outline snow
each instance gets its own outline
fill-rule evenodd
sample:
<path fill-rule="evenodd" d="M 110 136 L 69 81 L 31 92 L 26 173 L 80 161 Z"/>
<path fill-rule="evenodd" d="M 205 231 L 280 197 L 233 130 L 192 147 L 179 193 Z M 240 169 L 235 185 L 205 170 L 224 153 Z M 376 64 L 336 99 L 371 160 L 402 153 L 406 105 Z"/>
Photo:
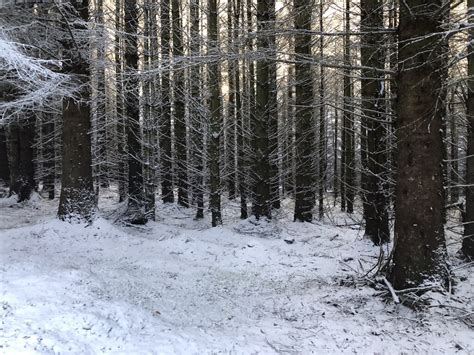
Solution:
<path fill-rule="evenodd" d="M 113 191 L 101 196 L 101 216 L 91 224 L 69 224 L 55 219 L 57 201 L 44 200 L 38 196 L 26 204 L 18 204 L 10 198 L 0 199 L 0 240 L 2 318 L 1 347 L 5 354 L 215 354 L 326 354 L 355 353 L 373 354 L 412 353 L 473 354 L 473 330 L 463 315 L 472 311 L 473 285 L 472 269 L 453 257 L 457 281 L 452 295 L 432 294 L 433 306 L 422 312 L 416 312 L 402 305 L 395 305 L 391 299 L 377 296 L 380 292 L 358 281 L 377 261 L 380 250 L 361 237 L 360 230 L 320 223 L 292 223 L 289 201 L 272 222 L 239 221 L 237 200 L 224 211 L 225 226 L 211 229 L 209 220 L 194 221 L 194 210 L 181 209 L 174 205 L 158 205 L 158 220 L 143 227 L 126 227 L 117 222 L 117 211 L 124 207 L 116 204 Z M 335 212 L 334 220 L 342 220 Z M 450 244 L 454 253 L 457 244 Z"/>

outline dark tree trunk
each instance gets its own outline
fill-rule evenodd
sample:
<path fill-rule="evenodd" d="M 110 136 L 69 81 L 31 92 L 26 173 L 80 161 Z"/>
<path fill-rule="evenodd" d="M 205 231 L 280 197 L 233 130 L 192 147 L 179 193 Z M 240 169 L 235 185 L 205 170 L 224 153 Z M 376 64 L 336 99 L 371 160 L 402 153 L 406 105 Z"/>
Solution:
<path fill-rule="evenodd" d="M 250 128 L 256 118 L 255 73 L 255 66 L 254 62 L 251 58 L 243 62 L 248 66 L 248 71 L 243 70 L 243 85 L 246 89 L 245 101 L 246 103 L 245 117 L 242 118 L 239 137 L 240 141 L 239 162 L 240 183 L 239 187 L 241 195 L 241 218 L 244 219 L 248 217 L 248 210 L 247 201 L 249 197 L 253 202 L 253 185 L 252 176 L 250 170 L 253 162 L 251 160 L 252 155 L 250 154 L 252 142 L 252 133 Z M 246 30 L 248 38 L 244 49 L 250 52 L 254 50 L 253 38 L 249 35 L 253 32 L 254 17 L 253 12 L 253 5 L 252 0 L 246 0 L 245 6 L 246 14 Z M 242 8 L 242 19 L 244 13 Z"/>
<path fill-rule="evenodd" d="M 306 62 L 311 56 L 311 35 L 307 34 L 311 29 L 311 1 L 307 0 L 295 0 L 294 4 L 295 10 L 295 30 L 299 32 L 295 36 L 295 57 L 296 62 L 295 66 L 296 92 L 296 111 L 295 115 L 296 133 L 295 141 L 296 149 L 295 204 L 294 221 L 311 222 L 313 216 L 312 212 L 315 200 L 314 181 L 314 151 L 315 131 L 311 106 L 313 98 L 313 87 L 310 63 Z"/>
<path fill-rule="evenodd" d="M 143 165 L 144 187 L 144 193 L 146 217 L 149 220 L 155 220 L 156 210 L 155 194 L 156 190 L 156 177 L 155 172 L 156 168 L 155 157 L 156 157 L 155 144 L 157 140 L 157 115 L 155 102 L 156 98 L 155 94 L 155 82 L 158 78 L 146 79 L 142 84 L 143 92 L 143 122 L 142 126 L 143 134 L 143 152 L 144 160 Z M 143 25 L 144 29 L 143 52 L 143 66 L 144 70 L 150 70 L 157 61 L 158 55 L 157 31 L 156 14 L 156 6 L 155 1 L 145 0 L 144 5 Z"/>
<path fill-rule="evenodd" d="M 448 129 L 448 122 L 449 108 L 447 103 L 448 97 L 448 85 L 447 85 L 449 73 L 448 57 L 449 49 L 449 41 L 446 37 L 441 40 L 440 44 L 442 49 L 441 55 L 444 61 L 440 66 L 441 70 L 441 80 L 443 84 L 439 94 L 438 104 L 442 113 L 442 124 L 441 128 L 443 143 L 443 185 L 445 189 L 445 206 L 443 209 L 444 224 L 447 220 L 447 210 L 449 178 L 448 153 L 448 137 L 447 133 Z M 442 13 L 443 14 L 442 21 L 446 24 L 448 24 L 450 19 L 450 6 L 446 6 Z"/>
<path fill-rule="evenodd" d="M 0 179 L 4 181 L 5 183 L 9 183 L 10 172 L 9 170 L 8 161 L 7 146 L 7 142 L 6 131 L 5 126 L 0 126 Z"/>
<path fill-rule="evenodd" d="M 96 121 L 95 133 L 97 136 L 96 145 L 96 180 L 96 190 L 98 195 L 99 188 L 109 188 L 108 169 L 107 165 L 109 161 L 107 154 L 108 131 L 107 127 L 106 102 L 107 98 L 106 85 L 106 74 L 105 70 L 106 54 L 107 49 L 104 13 L 104 8 L 103 0 L 97 0 L 96 4 L 95 14 L 97 26 L 96 25 L 97 36 L 96 40 L 97 52 L 97 62 L 95 66 L 95 73 L 97 82 L 96 93 Z"/>
<path fill-rule="evenodd" d="M 209 148 L 210 170 L 210 207 L 212 218 L 212 226 L 214 227 L 222 224 L 221 205 L 220 153 L 219 150 L 220 146 L 222 125 L 220 81 L 220 64 L 216 61 L 209 63 L 209 71 L 210 107 L 211 120 L 210 125 L 210 141 Z M 209 8 L 208 21 L 209 52 L 214 55 L 218 50 L 218 15 L 217 0 L 208 0 L 208 10 Z"/>
<path fill-rule="evenodd" d="M 192 185 L 193 193 L 193 197 L 196 203 L 196 219 L 200 219 L 204 218 L 204 205 L 203 162 L 204 140 L 204 129 L 203 118 L 199 108 L 196 103 L 200 101 L 201 76 L 200 67 L 194 64 L 190 69 L 191 103 L 189 107 L 189 117 L 191 128 L 191 158 L 193 169 L 192 173 L 193 181 Z M 190 20 L 191 24 L 190 29 L 190 45 L 191 55 L 197 56 L 201 54 L 199 39 L 199 26 L 200 22 L 199 13 L 200 0 L 190 0 Z"/>
<path fill-rule="evenodd" d="M 136 75 L 139 60 L 138 51 L 138 22 L 139 18 L 137 4 L 136 0 L 125 0 L 125 8 L 124 17 L 125 31 L 128 35 L 125 50 L 125 65 L 129 75 L 125 83 L 125 91 L 127 94 L 125 102 L 127 144 L 128 150 L 128 205 L 126 215 L 127 220 L 133 224 L 143 224 L 147 222 L 144 200 L 144 184 L 141 154 L 141 133 L 139 119 L 139 81 Z"/>
<path fill-rule="evenodd" d="M 228 77 L 229 95 L 227 108 L 226 129 L 226 156 L 225 160 L 226 170 L 226 178 L 228 189 L 229 199 L 231 200 L 235 199 L 236 193 L 236 169 L 235 165 L 236 149 L 236 144 L 237 122 L 236 117 L 237 111 L 236 104 L 237 96 L 238 92 L 236 90 L 236 69 L 238 65 L 238 61 L 233 58 L 229 58 L 228 63 Z M 238 48 L 234 48 L 235 32 L 238 28 L 233 26 L 234 18 L 238 17 L 238 11 L 233 12 L 234 0 L 229 0 L 227 4 L 227 30 L 228 44 L 227 42 L 228 51 L 231 56 L 235 54 L 234 51 Z"/>
<path fill-rule="evenodd" d="M 258 220 L 261 217 L 271 218 L 271 174 L 270 153 L 269 130 L 271 109 L 270 104 L 270 84 L 271 62 L 268 58 L 257 60 L 256 69 L 256 113 L 251 123 L 252 132 L 253 166 L 252 176 L 253 192 L 253 213 Z M 274 12 L 274 4 L 272 0 L 257 0 L 257 50 L 267 52 L 272 44 L 267 32 L 272 27 L 271 22 L 271 13 Z"/>
<path fill-rule="evenodd" d="M 338 161 L 339 161 L 338 152 L 339 147 L 338 146 L 338 138 L 339 124 L 338 109 L 334 107 L 334 115 L 335 119 L 334 124 L 334 175 L 333 179 L 334 199 L 334 206 L 336 206 L 337 199 L 339 194 L 339 184 L 338 180 L 339 176 L 339 172 Z"/>
<path fill-rule="evenodd" d="M 55 194 L 56 166 L 55 162 L 56 158 L 55 149 L 56 140 L 54 139 L 55 123 L 55 116 L 50 117 L 44 117 L 45 122 L 43 122 L 41 127 L 42 131 L 43 141 L 43 162 L 44 173 L 43 182 L 43 191 L 48 193 L 48 199 L 52 200 L 55 198 Z"/>
<path fill-rule="evenodd" d="M 236 103 L 237 155 L 237 163 L 236 176 L 239 194 L 240 194 L 240 218 L 245 220 L 248 216 L 247 199 L 247 174 L 246 137 L 247 127 L 244 120 L 243 101 L 243 96 L 241 91 L 245 86 L 246 81 L 245 70 L 245 66 L 242 72 L 242 80 L 240 76 L 240 64 L 237 60 L 236 67 Z M 244 16 L 244 1 L 240 0 L 235 0 L 235 28 L 239 29 L 244 25 L 240 21 Z"/>
<path fill-rule="evenodd" d="M 174 202 L 172 166 L 172 137 L 171 114 L 171 107 L 170 78 L 171 72 L 166 72 L 162 74 L 161 87 L 161 102 L 160 135 L 161 173 L 161 177 L 162 199 L 164 203 L 170 203 Z M 161 0 L 161 51 L 162 57 L 161 59 L 163 64 L 169 64 L 170 58 L 170 32 L 171 28 L 170 19 L 170 0 Z"/>
<path fill-rule="evenodd" d="M 387 111 L 390 118 L 389 153 L 388 158 L 390 162 L 389 180 L 396 182 L 397 158 L 397 139 L 396 135 L 397 117 L 397 98 L 398 92 L 396 79 L 387 81 L 388 87 L 388 100 Z M 388 57 L 390 67 L 392 70 L 396 70 L 398 65 L 398 51 L 396 47 L 397 36 L 396 32 L 388 37 L 390 51 Z M 398 26 L 397 12 L 398 6 L 398 0 L 390 0 L 390 9 L 388 13 L 388 21 L 389 29 L 396 30 Z M 394 183 L 389 188 L 389 205 L 394 203 Z"/>
<path fill-rule="evenodd" d="M 35 119 L 31 113 L 27 113 L 28 117 L 24 117 L 9 125 L 8 144 L 9 165 L 10 177 L 10 195 L 16 194 L 19 203 L 29 199 L 35 187 L 34 171 L 34 151 L 33 147 L 35 134 Z"/>
<path fill-rule="evenodd" d="M 385 54 L 382 49 L 383 41 L 383 36 L 376 33 L 383 29 L 383 2 L 379 0 L 361 0 L 361 30 L 364 34 L 361 40 L 361 65 L 366 68 L 362 70 L 361 90 L 362 94 L 363 124 L 366 128 L 366 165 L 364 170 L 365 182 L 362 186 L 364 199 L 364 214 L 366 222 L 365 234 L 374 244 L 378 245 L 389 242 L 388 203 L 388 177 L 386 149 L 386 131 L 387 127 L 384 123 L 385 104 L 384 76 L 383 71 L 385 62 Z"/>
<path fill-rule="evenodd" d="M 116 87 L 115 89 L 116 127 L 118 161 L 117 165 L 118 173 L 118 184 L 119 202 L 123 202 L 126 198 L 128 190 L 126 177 L 127 175 L 127 164 L 126 151 L 125 147 L 127 143 L 126 140 L 126 136 L 124 110 L 123 79 L 123 66 L 122 47 L 121 32 L 123 29 L 122 19 L 123 20 L 123 0 L 115 0 L 115 30 L 116 28 L 114 55 L 115 55 L 115 71 Z"/>
<path fill-rule="evenodd" d="M 446 250 L 443 221 L 444 198 L 443 181 L 443 144 L 441 130 L 443 113 L 440 108 L 439 97 L 443 85 L 442 81 L 443 49 L 440 42 L 442 38 L 442 0 L 431 1 L 417 0 L 410 2 L 410 7 L 405 3 L 400 5 L 399 46 L 400 71 L 397 78 L 399 94 L 398 103 L 398 140 L 399 144 L 395 215 L 395 244 L 390 278 L 395 288 L 400 289 L 419 286 L 425 282 L 439 281 L 444 285 L 447 281 Z"/>
<path fill-rule="evenodd" d="M 341 209 L 349 213 L 353 213 L 355 182 L 354 174 L 355 164 L 355 141 L 353 103 L 352 97 L 353 93 L 353 86 L 350 65 L 351 67 L 350 28 L 350 0 L 345 0 L 345 23 L 344 50 L 344 63 L 346 66 L 344 70 L 343 126 L 342 154 L 341 165 Z"/>
<path fill-rule="evenodd" d="M 91 141 L 90 130 L 91 126 L 90 93 L 90 71 L 87 57 L 88 53 L 81 52 L 75 39 L 68 37 L 64 44 L 64 50 L 65 60 L 63 65 L 66 73 L 74 75 L 83 86 L 77 94 L 80 100 L 69 98 L 63 99 L 63 122 L 62 145 L 62 163 L 61 190 L 58 216 L 62 219 L 67 219 L 72 217 L 89 220 L 93 217 L 96 205 L 96 201 L 93 186 L 91 160 Z M 72 1 L 71 3 L 83 21 L 89 21 L 89 4 L 87 0 L 80 2 Z M 85 30 L 84 25 L 77 21 L 71 22 L 67 25 L 77 30 Z"/>
<path fill-rule="evenodd" d="M 468 129 L 467 142 L 468 144 L 467 149 L 466 178 L 465 182 L 466 186 L 465 190 L 466 198 L 466 209 L 464 219 L 464 231 L 462 247 L 462 251 L 465 256 L 471 259 L 474 259 L 474 46 L 472 41 L 474 40 L 474 28 L 470 28 L 469 33 L 468 62 L 468 94 L 467 107 Z M 470 24 L 474 23 L 474 0 L 468 0 L 468 12 Z"/>
<path fill-rule="evenodd" d="M 295 144 L 294 140 L 295 120 L 295 89 L 294 85 L 295 81 L 294 74 L 294 66 L 290 63 L 288 66 L 288 76 L 287 83 L 288 87 L 287 94 L 286 131 L 287 129 L 286 140 L 286 147 L 285 151 L 286 155 L 285 164 L 284 163 L 285 169 L 284 189 L 287 195 L 294 197 L 295 195 L 295 165 L 294 152 Z M 294 47 L 290 38 L 290 48 Z"/>
<path fill-rule="evenodd" d="M 174 119 L 175 138 L 176 160 L 175 166 L 176 170 L 178 191 L 178 204 L 184 207 L 189 207 L 188 196 L 187 152 L 186 124 L 185 120 L 184 83 L 184 68 L 175 68 L 173 75 Z M 173 57 L 174 62 L 178 57 L 183 56 L 182 27 L 180 13 L 180 0 L 174 0 L 172 1 Z"/>
<path fill-rule="evenodd" d="M 450 166 L 450 171 L 449 184 L 451 185 L 450 192 L 450 204 L 456 204 L 459 199 L 459 186 L 458 188 L 460 174 L 459 169 L 459 160 L 458 148 L 459 142 L 457 128 L 456 124 L 457 118 L 453 102 L 455 98 L 455 94 L 456 88 L 452 92 L 451 99 L 448 105 L 448 109 L 450 113 L 449 118 L 450 116 L 449 124 L 450 122 L 450 157 L 451 161 Z"/>
<path fill-rule="evenodd" d="M 323 65 L 320 65 L 319 92 L 319 150 L 319 165 L 318 188 L 318 210 L 319 218 L 322 219 L 324 215 L 324 197 L 326 178 L 327 159 L 326 138 L 326 123 L 325 92 L 325 69 Z M 322 33 L 324 30 L 323 22 L 324 8 L 324 1 L 320 0 L 319 13 L 319 28 Z M 319 56 L 322 64 L 324 58 L 324 36 L 320 36 L 319 45 Z"/>
<path fill-rule="evenodd" d="M 269 19 L 268 28 L 269 59 L 270 59 L 269 65 L 268 100 L 268 133 L 270 173 L 270 194 L 271 208 L 279 209 L 281 204 L 280 201 L 279 182 L 280 174 L 278 163 L 278 128 L 277 77 L 276 43 L 275 28 L 276 18 L 275 5 L 275 0 L 267 0 L 268 2 Z"/>

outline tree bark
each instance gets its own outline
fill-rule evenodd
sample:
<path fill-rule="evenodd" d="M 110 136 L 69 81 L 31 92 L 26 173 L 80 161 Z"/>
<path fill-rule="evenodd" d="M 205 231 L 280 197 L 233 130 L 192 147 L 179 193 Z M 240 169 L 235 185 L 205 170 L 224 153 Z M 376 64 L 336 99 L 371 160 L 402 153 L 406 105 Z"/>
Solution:
<path fill-rule="evenodd" d="M 244 63 L 244 70 L 242 70 L 242 80 L 240 74 L 240 62 L 237 60 L 236 67 L 236 84 L 236 109 L 237 141 L 237 163 L 236 176 L 239 194 L 240 194 L 240 218 L 245 220 L 248 216 L 247 199 L 248 188 L 247 185 L 247 166 L 246 141 L 247 125 L 245 124 L 244 113 L 244 96 L 241 91 L 245 86 L 246 82 L 245 67 Z M 235 28 L 239 29 L 243 29 L 244 7 L 244 1 L 240 0 L 234 0 L 235 6 Z"/>
<path fill-rule="evenodd" d="M 176 161 L 175 166 L 177 179 L 178 193 L 178 205 L 185 207 L 189 207 L 188 195 L 187 152 L 187 137 L 186 130 L 184 92 L 185 92 L 184 77 L 185 72 L 183 68 L 179 68 L 180 64 L 176 61 L 184 55 L 183 42 L 182 27 L 180 15 L 180 0 L 172 0 L 172 19 L 173 41 L 173 59 L 175 66 L 173 73 L 173 88 L 174 110 L 175 147 L 176 151 Z"/>
<path fill-rule="evenodd" d="M 311 222 L 313 217 L 312 212 L 315 200 L 314 172 L 314 160 L 313 156 L 314 152 L 315 131 L 312 112 L 313 88 L 311 70 L 311 65 L 307 62 L 311 55 L 311 35 L 305 33 L 311 30 L 311 0 L 295 0 L 294 4 L 295 18 L 295 29 L 297 32 L 295 36 L 295 58 L 296 62 L 295 66 L 296 92 L 295 98 L 296 102 L 295 122 L 296 126 L 295 139 L 296 148 L 295 205 L 294 220 L 302 222 Z"/>
<path fill-rule="evenodd" d="M 473 42 L 474 38 L 474 28 L 470 27 L 469 32 L 468 61 L 468 89 L 467 112 L 468 125 L 467 144 L 466 178 L 465 182 L 466 186 L 465 190 L 466 202 L 466 209 L 464 219 L 464 230 L 462 247 L 462 251 L 465 256 L 470 259 L 474 259 L 474 46 Z M 474 0 L 468 0 L 468 18 L 470 24 L 474 24 Z"/>
<path fill-rule="evenodd" d="M 19 118 L 16 122 L 9 124 L 8 135 L 8 150 L 10 178 L 10 195 L 16 195 L 18 203 L 29 199 L 35 187 L 34 170 L 34 148 L 33 148 L 35 133 L 35 118 L 32 113 L 27 113 L 25 117 Z"/>
<path fill-rule="evenodd" d="M 334 143 L 333 141 L 334 147 L 334 175 L 333 179 L 334 199 L 334 206 L 336 206 L 337 198 L 338 200 L 339 190 L 339 165 L 338 167 L 339 155 L 338 151 L 339 149 L 338 142 L 339 134 L 338 136 L 339 128 L 339 119 L 338 110 L 335 106 L 334 111 L 334 118 L 335 116 L 334 125 Z"/>
<path fill-rule="evenodd" d="M 125 63 L 128 74 L 125 83 L 126 101 L 125 99 L 126 129 L 128 153 L 128 205 L 126 215 L 127 220 L 133 224 L 143 224 L 147 222 L 144 200 L 144 184 L 142 164 L 142 155 L 139 104 L 139 90 L 140 84 L 137 76 L 139 56 L 138 53 L 138 24 L 139 20 L 137 4 L 137 0 L 125 0 L 125 8 L 124 19 L 125 31 L 128 36 L 125 48 Z"/>
<path fill-rule="evenodd" d="M 156 102 L 155 82 L 156 78 L 148 78 L 143 83 L 143 136 L 144 140 L 143 144 L 144 162 L 143 166 L 144 182 L 145 211 L 147 220 L 155 220 L 156 208 L 155 198 L 156 184 L 155 185 L 156 177 L 156 165 L 155 161 L 156 153 L 155 147 L 157 135 L 157 125 Z M 144 17 L 143 21 L 144 31 L 143 47 L 144 45 L 143 62 L 143 66 L 145 70 L 150 70 L 156 62 L 158 57 L 157 29 L 156 18 L 156 1 L 145 0 L 144 5 Z"/>
<path fill-rule="evenodd" d="M 220 86 L 220 66 L 218 61 L 212 61 L 209 65 L 209 80 L 208 78 L 210 93 L 210 115 L 211 113 L 209 154 L 210 162 L 210 207 L 212 219 L 212 226 L 214 227 L 222 224 L 221 207 L 221 202 L 220 155 L 219 151 L 221 138 L 222 124 L 222 115 L 221 110 L 222 108 Z M 217 0 L 208 0 L 208 18 L 209 54 L 216 54 L 218 50 L 218 15 Z"/>
<path fill-rule="evenodd" d="M 326 136 L 326 123 L 325 92 L 325 69 L 322 64 L 324 59 L 324 36 L 320 36 L 319 43 L 319 55 L 321 63 L 320 67 L 319 90 L 319 167 L 318 190 L 318 206 L 319 218 L 322 219 L 324 215 L 324 197 L 326 178 L 327 159 Z M 320 0 L 319 13 L 319 27 L 321 34 L 324 30 L 323 22 L 324 8 L 324 1 Z"/>
<path fill-rule="evenodd" d="M 351 0 L 345 0 L 345 23 L 344 50 L 344 63 L 346 66 L 344 70 L 343 126 L 342 152 L 343 156 L 341 163 L 341 209 L 349 213 L 353 213 L 355 182 L 354 176 L 355 162 L 355 141 L 353 103 L 352 97 L 353 95 L 353 86 L 350 67 L 351 65 L 350 14 Z"/>
<path fill-rule="evenodd" d="M 279 183 L 280 173 L 278 162 L 278 149 L 279 145 L 278 138 L 279 134 L 278 119 L 278 104 L 277 97 L 278 93 L 277 80 L 277 68 L 276 45 L 275 27 L 276 21 L 275 0 L 268 0 L 269 21 L 267 31 L 268 31 L 269 69 L 268 87 L 269 93 L 267 106 L 268 108 L 268 133 L 270 174 L 270 194 L 271 208 L 279 209 L 281 204 L 280 199 Z"/>
<path fill-rule="evenodd" d="M 95 120 L 96 126 L 94 130 L 97 137 L 95 158 L 96 172 L 96 191 L 98 192 L 100 187 L 107 188 L 109 185 L 107 164 L 109 163 L 109 159 L 107 155 L 107 148 L 108 136 L 106 106 L 107 95 L 106 88 L 106 78 L 105 67 L 107 46 L 104 13 L 104 8 L 103 0 L 96 0 L 97 7 L 95 13 L 96 33 L 97 62 L 95 65 L 95 73 L 97 85 L 95 98 L 96 104 Z"/>
<path fill-rule="evenodd" d="M 170 80 L 171 71 L 163 72 L 161 83 L 161 110 L 160 135 L 161 173 L 161 179 L 162 199 L 164 203 L 174 203 L 172 164 L 172 137 L 171 114 L 171 96 L 170 91 L 171 87 Z M 161 0 L 161 59 L 163 65 L 170 65 L 170 33 L 171 29 L 170 18 L 170 0 Z"/>
<path fill-rule="evenodd" d="M 10 173 L 8 164 L 7 143 L 7 139 L 5 126 L 0 126 L 0 179 L 7 183 L 9 182 Z"/>
<path fill-rule="evenodd" d="M 450 113 L 449 118 L 450 128 L 450 157 L 451 161 L 450 166 L 450 171 L 449 184 L 451 185 L 450 192 L 450 204 L 456 204 L 459 199 L 459 186 L 458 188 L 460 174 L 459 169 L 459 160 L 458 148 L 459 142 L 457 128 L 456 124 L 457 122 L 457 117 L 453 102 L 455 99 L 455 95 L 456 87 L 451 94 L 451 99 L 448 104 L 448 110 Z"/>
<path fill-rule="evenodd" d="M 43 182 L 43 191 L 48 193 L 48 199 L 53 200 L 55 196 L 56 164 L 55 165 L 56 160 L 55 147 L 56 142 L 55 137 L 55 116 L 47 117 L 43 116 L 44 121 L 41 126 L 43 141 L 43 167 L 44 171 Z"/>
<path fill-rule="evenodd" d="M 384 100 L 385 96 L 385 85 L 382 70 L 385 65 L 385 54 L 382 49 L 383 37 L 376 32 L 383 29 L 383 2 L 379 0 L 361 0 L 361 30 L 364 34 L 361 39 L 361 65 L 368 69 L 363 69 L 361 83 L 363 124 L 366 128 L 366 165 L 364 170 L 365 182 L 362 186 L 364 199 L 364 216 L 366 221 L 365 234 L 376 245 L 389 242 L 388 203 L 388 177 L 386 147 L 387 138 L 386 133 Z"/>
<path fill-rule="evenodd" d="M 286 134 L 285 149 L 284 172 L 284 190 L 288 196 L 295 197 L 295 164 L 294 153 L 295 145 L 294 141 L 295 121 L 295 89 L 294 85 L 295 81 L 293 64 L 288 64 L 287 81 L 287 86 L 288 86 L 286 94 L 287 105 L 286 116 Z M 294 47 L 293 43 L 290 38 L 289 43 L 290 48 Z"/>
<path fill-rule="evenodd" d="M 87 220 L 91 220 L 95 211 L 96 205 L 95 195 L 93 190 L 90 130 L 91 126 L 90 91 L 90 71 L 88 61 L 86 57 L 89 53 L 83 53 L 74 38 L 68 37 L 64 44 L 64 57 L 63 67 L 65 72 L 74 75 L 81 85 L 81 90 L 77 94 L 78 100 L 68 97 L 63 99 L 63 122 L 62 145 L 62 163 L 61 190 L 58 217 L 62 219 L 78 218 Z M 89 0 L 73 1 L 70 3 L 83 21 L 89 21 Z M 74 30 L 85 30 L 85 26 L 77 21 L 70 21 L 68 25 Z"/>
<path fill-rule="evenodd" d="M 124 112 L 123 77 L 123 44 L 121 38 L 121 32 L 123 29 L 123 0 L 115 0 L 115 45 L 114 49 L 115 61 L 115 81 L 116 85 L 115 90 L 116 127 L 117 147 L 118 156 L 117 171 L 119 202 L 123 202 L 126 198 L 128 191 L 127 180 L 126 176 L 127 176 L 126 139 L 125 121 Z"/>
<path fill-rule="evenodd" d="M 235 168 L 237 122 L 236 118 L 237 110 L 236 106 L 237 104 L 236 77 L 236 68 L 238 65 L 238 61 L 231 57 L 227 60 L 228 70 L 228 82 L 229 92 L 227 108 L 226 129 L 226 153 L 225 164 L 226 178 L 228 189 L 229 199 L 231 200 L 235 199 L 236 193 L 236 166 Z M 234 14 L 234 0 L 228 0 L 227 7 L 227 49 L 230 56 L 235 55 L 234 41 L 235 39 L 235 32 L 238 27 L 233 25 L 234 20 L 238 15 L 237 10 Z"/>
<path fill-rule="evenodd" d="M 440 282 L 445 285 L 448 278 L 443 220 L 444 198 L 442 162 L 443 158 L 442 123 L 442 112 L 438 101 L 442 86 L 442 67 L 443 63 L 441 40 L 442 11 L 443 1 L 413 0 L 409 5 L 405 2 L 400 5 L 399 52 L 400 71 L 397 78 L 399 94 L 398 101 L 398 164 L 395 212 L 395 244 L 390 279 L 396 289 L 418 286 L 426 282 Z"/>
<path fill-rule="evenodd" d="M 251 123 L 252 132 L 253 164 L 252 185 L 253 183 L 253 213 L 258 220 L 261 217 L 271 218 L 271 210 L 272 206 L 271 195 L 271 174 L 270 153 L 269 130 L 271 109 L 270 104 L 270 77 L 271 67 L 270 60 L 267 53 L 270 49 L 271 42 L 267 32 L 271 27 L 271 13 L 274 12 L 274 4 L 273 0 L 257 0 L 257 49 L 266 57 L 257 61 L 256 68 L 256 113 Z"/>
<path fill-rule="evenodd" d="M 200 67 L 195 64 L 190 67 L 190 76 L 191 100 L 189 108 L 189 117 L 191 128 L 191 148 L 192 176 L 193 182 L 191 186 L 193 190 L 193 197 L 195 201 L 197 209 L 195 218 L 200 219 L 204 218 L 204 190 L 203 175 L 204 165 L 203 158 L 205 132 L 204 131 L 203 117 L 197 104 L 200 100 L 200 89 L 202 84 Z M 191 23 L 190 30 L 190 50 L 192 56 L 199 56 L 201 52 L 199 39 L 200 33 L 200 23 L 199 10 L 200 4 L 199 0 L 190 0 L 190 19 Z"/>

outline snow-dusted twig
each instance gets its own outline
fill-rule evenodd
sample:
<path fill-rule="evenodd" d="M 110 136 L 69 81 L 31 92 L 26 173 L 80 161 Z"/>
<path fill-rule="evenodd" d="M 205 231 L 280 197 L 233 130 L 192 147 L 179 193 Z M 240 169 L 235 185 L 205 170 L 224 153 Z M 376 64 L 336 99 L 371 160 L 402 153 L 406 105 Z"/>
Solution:
<path fill-rule="evenodd" d="M 400 300 L 396 293 L 396 292 L 391 284 L 386 278 L 387 277 L 382 277 L 382 280 L 387 287 L 393 299 L 395 304 L 399 304 L 400 302 Z"/>

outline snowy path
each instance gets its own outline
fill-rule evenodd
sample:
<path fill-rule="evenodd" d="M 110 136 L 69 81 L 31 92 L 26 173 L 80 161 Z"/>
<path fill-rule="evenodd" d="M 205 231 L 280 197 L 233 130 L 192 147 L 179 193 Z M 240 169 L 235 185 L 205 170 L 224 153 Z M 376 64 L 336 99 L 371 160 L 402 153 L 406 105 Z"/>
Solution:
<path fill-rule="evenodd" d="M 368 271 L 375 262 L 379 251 L 357 235 L 357 231 L 314 224 L 294 224 L 284 217 L 270 225 L 236 221 L 220 228 L 206 228 L 206 222 L 196 222 L 174 207 L 160 210 L 161 220 L 142 228 L 119 228 L 100 218 L 91 226 L 72 226 L 54 219 L 55 204 L 38 200 L 20 209 L 11 206 L 11 202 L 4 198 L 0 203 L 0 227 L 2 287 L 2 351 L 8 354 L 34 353 L 89 354 L 103 353 L 126 354 L 238 354 L 381 353 L 474 353 L 474 333 L 466 324 L 437 313 L 417 314 L 402 306 L 387 304 L 374 296 L 376 290 L 344 282 L 357 272 Z M 460 294 L 472 299 L 473 277 L 463 282 Z"/>

